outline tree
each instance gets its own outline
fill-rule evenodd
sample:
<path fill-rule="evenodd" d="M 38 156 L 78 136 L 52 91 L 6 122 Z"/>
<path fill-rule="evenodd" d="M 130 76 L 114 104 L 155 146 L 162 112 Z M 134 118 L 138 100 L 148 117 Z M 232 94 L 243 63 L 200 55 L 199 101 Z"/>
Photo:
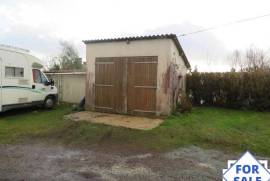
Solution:
<path fill-rule="evenodd" d="M 246 50 L 246 71 L 250 71 L 265 70 L 269 68 L 269 59 L 266 55 L 266 52 L 262 49 L 257 48 L 253 46 L 250 47 L 250 48 Z"/>
<path fill-rule="evenodd" d="M 60 64 L 58 57 L 52 57 L 49 63 L 49 70 L 52 71 L 59 71 L 61 69 Z"/>
<path fill-rule="evenodd" d="M 57 56 L 52 58 L 51 63 L 50 70 L 75 70 L 82 69 L 82 59 L 79 57 L 77 49 L 76 49 L 72 43 L 66 41 L 62 41 L 60 42 L 61 48 L 61 53 Z"/>
<path fill-rule="evenodd" d="M 236 70 L 240 69 L 241 70 L 243 69 L 243 65 L 241 53 L 239 50 L 234 50 L 231 56 L 230 55 L 231 63 L 231 70 Z"/>
<path fill-rule="evenodd" d="M 234 50 L 230 56 L 229 56 L 231 63 L 231 70 L 239 70 L 242 72 L 264 71 L 265 71 L 270 69 L 270 58 L 268 57 L 266 52 L 262 49 L 256 48 L 255 46 L 251 46 L 247 49 L 246 50 L 244 55 L 238 50 Z"/>

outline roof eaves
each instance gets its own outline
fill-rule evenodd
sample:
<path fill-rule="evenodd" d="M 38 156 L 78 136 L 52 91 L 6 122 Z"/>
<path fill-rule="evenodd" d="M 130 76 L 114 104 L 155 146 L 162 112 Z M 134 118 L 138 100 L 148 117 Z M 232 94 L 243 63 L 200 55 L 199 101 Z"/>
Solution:
<path fill-rule="evenodd" d="M 117 38 L 101 39 L 88 40 L 84 40 L 82 41 L 86 44 L 95 43 L 112 42 L 125 41 L 144 40 L 161 39 L 170 39 L 174 37 L 176 35 L 174 34 L 163 34 L 161 35 L 157 35 L 141 36 L 127 37 Z"/>
<path fill-rule="evenodd" d="M 182 57 L 186 67 L 189 69 L 191 68 L 191 66 L 188 60 L 182 47 L 176 35 L 173 39 L 172 37 L 172 39 L 174 42 L 178 50 L 180 56 Z"/>

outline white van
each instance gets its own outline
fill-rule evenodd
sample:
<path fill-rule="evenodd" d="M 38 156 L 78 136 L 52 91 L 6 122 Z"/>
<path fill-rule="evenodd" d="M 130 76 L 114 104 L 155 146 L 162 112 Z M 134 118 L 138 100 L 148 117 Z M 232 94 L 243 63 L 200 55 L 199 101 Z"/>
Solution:
<path fill-rule="evenodd" d="M 4 45 L 0 45 L 0 112 L 6 111 L 12 109 L 34 105 L 42 105 L 46 108 L 52 108 L 57 101 L 58 96 L 57 89 L 54 85 L 53 80 L 49 80 L 44 73 L 40 70 L 43 66 L 41 61 L 37 58 L 29 54 L 28 50 L 12 47 Z"/>

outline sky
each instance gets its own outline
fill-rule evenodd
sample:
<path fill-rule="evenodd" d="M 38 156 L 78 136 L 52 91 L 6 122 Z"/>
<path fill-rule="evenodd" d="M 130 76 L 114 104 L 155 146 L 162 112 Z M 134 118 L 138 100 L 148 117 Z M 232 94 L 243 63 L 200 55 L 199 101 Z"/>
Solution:
<path fill-rule="evenodd" d="M 90 39 L 111 38 L 127 36 L 148 35 L 166 33 L 171 33 L 182 34 L 238 20 L 262 15 L 270 13 L 270 0 L 206 0 L 202 1 L 194 0 L 105 0 L 14 0 L 0 0 L 0 44 L 5 44 L 19 47 L 31 50 L 33 54 L 45 61 L 48 61 L 50 57 L 57 55 L 60 51 L 59 40 L 65 40 L 73 42 L 76 47 L 79 51 L 81 57 L 85 60 L 85 47 L 81 40 Z M 225 71 L 230 70 L 230 62 L 227 56 L 235 49 L 244 50 L 252 45 L 266 50 L 270 50 L 270 16 L 267 17 L 210 31 L 178 38 L 193 68 L 197 66 L 200 71 Z"/>

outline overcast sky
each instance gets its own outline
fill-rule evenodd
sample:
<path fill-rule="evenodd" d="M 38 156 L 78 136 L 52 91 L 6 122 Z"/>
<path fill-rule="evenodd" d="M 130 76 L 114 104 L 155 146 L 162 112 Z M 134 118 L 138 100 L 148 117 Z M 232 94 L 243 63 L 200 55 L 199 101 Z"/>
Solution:
<path fill-rule="evenodd" d="M 84 46 L 81 40 L 88 39 L 96 39 L 149 34 L 168 33 L 174 33 L 181 34 L 237 20 L 261 15 L 270 13 L 270 0 L 206 0 L 202 1 L 194 0 L 132 0 L 33 0 L 0 0 L 0 44 L 7 44 L 29 49 L 37 56 L 45 60 L 59 52 L 59 40 L 65 40 L 72 41 L 76 46 L 80 52 L 80 56 L 85 57 Z M 222 28 L 216 30 L 189 36 L 183 37 L 179 39 L 187 55 L 192 66 L 198 65 L 199 70 L 205 71 L 218 71 L 229 70 L 229 63 L 226 56 L 234 49 L 244 49 L 252 45 L 268 50 L 270 47 L 270 17 L 265 17 L 257 20 Z"/>

